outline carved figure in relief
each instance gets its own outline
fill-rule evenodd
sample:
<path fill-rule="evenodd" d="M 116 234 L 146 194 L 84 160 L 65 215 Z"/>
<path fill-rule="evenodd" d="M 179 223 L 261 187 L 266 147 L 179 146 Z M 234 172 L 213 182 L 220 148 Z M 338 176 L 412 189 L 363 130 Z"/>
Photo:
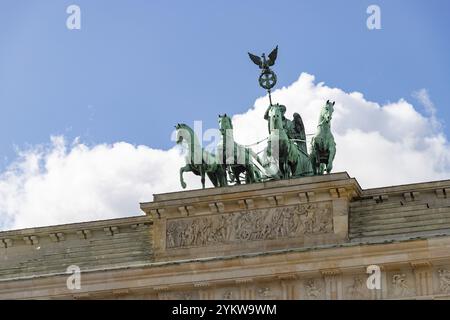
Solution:
<path fill-rule="evenodd" d="M 405 274 L 394 274 L 392 278 L 392 282 L 394 293 L 394 295 L 399 296 L 404 296 L 409 294 L 409 287 L 407 283 L 407 279 Z"/>
<path fill-rule="evenodd" d="M 318 286 L 317 288 L 316 281 L 313 279 L 309 279 L 306 283 L 305 288 L 306 286 L 306 293 L 308 297 L 313 298 L 317 298 L 320 296 L 321 290 Z"/>
<path fill-rule="evenodd" d="M 274 238 L 285 237 L 289 237 L 296 233 L 299 222 L 299 218 L 294 211 L 287 208 L 282 208 L 279 212 L 272 217 L 272 224 L 274 232 Z"/>
<path fill-rule="evenodd" d="M 317 215 L 318 219 L 317 224 L 317 232 L 321 232 L 320 233 L 324 232 L 328 232 L 330 231 L 329 228 L 330 223 L 329 219 L 330 215 L 329 216 L 330 210 L 327 208 L 322 208 L 317 210 Z"/>
<path fill-rule="evenodd" d="M 247 214 L 244 213 L 240 215 L 237 219 L 237 221 L 236 236 L 238 240 L 250 240 L 250 238 L 252 234 L 252 224 L 258 222 L 256 221 L 253 222 L 252 212 L 248 212 Z"/>
<path fill-rule="evenodd" d="M 166 233 L 167 235 L 166 242 L 167 240 L 167 246 L 170 247 L 174 247 L 175 245 L 175 237 L 177 233 L 175 229 L 176 229 L 178 225 L 174 224 L 172 224 L 171 226 L 170 224 L 170 229 L 167 229 Z"/>
<path fill-rule="evenodd" d="M 362 299 L 367 298 L 367 293 L 366 288 L 367 288 L 364 281 L 361 277 L 356 277 L 352 280 L 354 281 L 352 285 L 347 288 L 347 291 L 350 297 L 357 299 Z"/>
<path fill-rule="evenodd" d="M 165 292 L 159 292 L 157 295 L 158 299 L 161 300 L 170 300 L 170 296 L 169 293 Z"/>
<path fill-rule="evenodd" d="M 232 227 L 232 216 L 230 215 L 222 215 L 219 217 L 219 221 L 217 226 L 213 227 L 213 232 L 212 241 L 215 242 L 221 242 L 230 240 L 230 238 Z"/>
<path fill-rule="evenodd" d="M 273 294 L 271 288 L 267 287 L 263 287 L 265 288 L 259 288 L 258 290 L 258 294 L 260 297 L 269 298 L 269 297 L 273 297 Z"/>
<path fill-rule="evenodd" d="M 440 284 L 440 288 L 441 292 L 445 292 L 446 293 L 450 291 L 450 271 L 440 269 L 442 270 L 438 270 L 439 280 Z"/>
<path fill-rule="evenodd" d="M 304 233 L 313 233 L 314 231 L 315 221 L 316 217 L 314 213 L 315 213 L 317 205 L 317 204 L 312 203 L 314 204 L 305 204 L 301 206 L 298 207 L 298 211 L 297 214 L 299 215 L 302 222 Z"/>
<path fill-rule="evenodd" d="M 233 299 L 233 292 L 231 291 L 226 291 L 223 296 L 223 297 L 225 300 L 229 300 Z"/>
<path fill-rule="evenodd" d="M 181 292 L 177 294 L 177 298 L 181 300 L 192 300 L 192 294 L 189 292 Z"/>

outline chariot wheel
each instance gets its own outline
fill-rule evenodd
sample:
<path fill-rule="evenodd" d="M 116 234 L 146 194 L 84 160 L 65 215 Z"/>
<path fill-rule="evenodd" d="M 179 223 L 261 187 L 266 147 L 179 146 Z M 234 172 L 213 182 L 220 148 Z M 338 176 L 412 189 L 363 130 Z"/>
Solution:
<path fill-rule="evenodd" d="M 277 81 L 277 78 L 275 73 L 271 70 L 266 70 L 260 75 L 259 80 L 259 82 L 260 86 L 267 90 L 268 90 L 272 89 L 275 85 Z"/>

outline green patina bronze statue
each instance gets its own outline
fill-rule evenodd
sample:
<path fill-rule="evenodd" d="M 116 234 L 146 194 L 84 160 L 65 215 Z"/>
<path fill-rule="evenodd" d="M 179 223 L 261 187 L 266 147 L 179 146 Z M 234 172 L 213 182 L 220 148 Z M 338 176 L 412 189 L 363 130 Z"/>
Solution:
<path fill-rule="evenodd" d="M 308 153 L 302 149 L 302 147 L 291 139 L 288 134 L 287 125 L 287 119 L 284 118 L 285 107 L 278 104 L 270 106 L 267 112 L 267 117 L 269 121 L 269 141 L 268 152 L 273 155 L 278 153 L 279 167 L 283 179 L 287 179 L 291 177 L 296 177 L 312 175 L 313 171 L 310 162 Z"/>
<path fill-rule="evenodd" d="M 240 175 L 244 174 L 245 183 L 247 184 L 261 181 L 260 171 L 256 168 L 255 164 L 257 165 L 260 161 L 256 153 L 250 148 L 242 146 L 234 141 L 233 127 L 231 118 L 225 114 L 223 115 L 219 115 L 218 121 L 221 135 L 221 139 L 218 145 L 218 155 L 225 169 L 228 173 L 230 177 L 230 182 L 236 182 L 236 184 L 241 184 Z"/>
<path fill-rule="evenodd" d="M 311 153 L 310 157 L 313 168 L 314 174 L 323 174 L 326 169 L 327 174 L 331 172 L 336 151 L 336 145 L 331 130 L 331 121 L 335 103 L 328 100 L 320 112 L 319 123 L 317 127 L 317 132 L 311 142 Z"/>
<path fill-rule="evenodd" d="M 278 46 L 268 55 L 268 60 L 266 57 L 264 52 L 260 57 L 255 55 L 248 52 L 250 59 L 261 69 L 261 73 L 259 77 L 259 82 L 260 86 L 267 90 L 269 97 L 270 105 L 272 105 L 271 94 L 271 90 L 275 85 L 277 81 L 277 77 L 275 73 L 269 68 L 274 65 L 278 52 Z"/>
<path fill-rule="evenodd" d="M 289 120 L 285 115 L 286 111 L 286 107 L 283 105 L 279 105 L 280 110 L 282 114 L 282 118 L 283 126 L 286 131 L 286 133 L 290 140 L 294 141 L 303 152 L 307 153 L 306 137 L 304 125 L 301 117 L 298 113 L 294 113 L 293 117 L 294 117 L 293 121 Z M 264 117 L 265 120 L 269 120 L 269 111 L 272 106 L 269 106 L 266 111 Z M 270 122 L 268 122 L 269 133 L 270 135 Z"/>
<path fill-rule="evenodd" d="M 180 169 L 180 182 L 183 188 L 186 188 L 186 184 L 183 178 L 183 172 L 192 172 L 197 175 L 201 175 L 202 188 L 205 188 L 205 174 L 207 175 L 211 182 L 215 187 L 222 187 L 227 185 L 226 173 L 223 167 L 215 155 L 205 150 L 204 149 L 199 142 L 197 137 L 192 129 L 187 124 L 178 124 L 175 126 L 176 130 L 176 144 L 184 144 L 188 152 L 186 158 L 186 165 Z"/>
<path fill-rule="evenodd" d="M 308 155 L 305 128 L 301 116 L 297 113 L 293 113 L 293 120 L 288 119 L 285 115 L 287 106 L 272 103 L 271 90 L 275 85 L 277 80 L 276 74 L 269 68 L 274 65 L 278 52 L 278 46 L 266 57 L 263 53 L 261 57 L 248 53 L 250 58 L 261 70 L 259 81 L 260 86 L 268 91 L 269 105 L 263 118 L 268 121 L 268 131 L 267 146 L 258 155 L 250 147 L 241 145 L 234 141 L 233 126 L 231 118 L 225 114 L 219 116 L 220 141 L 217 145 L 217 153 L 212 153 L 204 150 L 198 140 L 193 130 L 185 124 L 177 124 L 176 129 L 176 142 L 185 146 L 187 150 L 186 165 L 180 169 L 180 182 L 183 188 L 187 188 L 183 178 L 183 173 L 189 171 L 201 177 L 202 187 L 205 188 L 205 174 L 216 188 L 226 186 L 230 183 L 241 184 L 241 179 L 247 184 L 270 180 L 285 179 L 314 175 L 320 175 L 331 172 L 336 151 L 336 145 L 331 130 L 331 121 L 335 103 L 327 100 L 321 111 L 317 131 L 311 142 L 311 153 Z"/>

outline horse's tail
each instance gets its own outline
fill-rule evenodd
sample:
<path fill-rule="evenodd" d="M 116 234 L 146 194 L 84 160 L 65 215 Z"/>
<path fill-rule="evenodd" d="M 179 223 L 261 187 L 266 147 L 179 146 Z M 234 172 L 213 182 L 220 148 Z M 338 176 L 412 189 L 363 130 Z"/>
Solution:
<path fill-rule="evenodd" d="M 316 136 L 313 136 L 310 143 L 311 145 L 311 151 L 312 153 L 314 149 L 315 151 L 315 140 Z"/>
<path fill-rule="evenodd" d="M 247 147 L 249 154 L 249 158 L 255 159 L 256 161 L 261 162 L 261 161 L 257 153 L 252 150 L 254 149 L 248 148 Z"/>

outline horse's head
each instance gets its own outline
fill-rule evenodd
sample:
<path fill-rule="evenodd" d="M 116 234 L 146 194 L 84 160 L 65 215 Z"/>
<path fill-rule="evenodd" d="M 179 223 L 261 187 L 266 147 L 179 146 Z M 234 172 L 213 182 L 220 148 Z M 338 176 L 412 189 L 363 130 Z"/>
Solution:
<path fill-rule="evenodd" d="M 178 123 L 175 127 L 176 131 L 176 144 L 180 144 L 184 142 L 190 143 L 188 142 L 190 142 L 192 138 L 192 134 L 190 129 L 187 125 Z"/>
<path fill-rule="evenodd" d="M 284 128 L 283 123 L 283 115 L 286 109 L 284 106 L 277 104 L 270 106 L 268 113 L 270 128 L 270 130 L 276 129 L 280 130 Z"/>
<path fill-rule="evenodd" d="M 183 149 L 188 152 L 187 155 L 189 155 L 189 163 L 198 164 L 202 164 L 203 149 L 193 129 L 188 126 L 189 125 L 183 124 L 177 124 L 175 127 L 176 131 L 176 135 L 175 140 L 177 144 L 182 146 Z"/>
<path fill-rule="evenodd" d="M 325 105 L 322 109 L 321 114 L 321 118 L 320 123 L 327 123 L 327 124 L 331 121 L 333 112 L 334 112 L 334 107 L 335 103 L 334 101 L 332 102 L 328 100 L 327 100 Z"/>
<path fill-rule="evenodd" d="M 233 129 L 232 121 L 230 117 L 227 116 L 227 114 L 221 115 L 219 114 L 218 118 L 219 126 L 221 133 L 223 134 L 227 131 L 225 130 Z"/>

